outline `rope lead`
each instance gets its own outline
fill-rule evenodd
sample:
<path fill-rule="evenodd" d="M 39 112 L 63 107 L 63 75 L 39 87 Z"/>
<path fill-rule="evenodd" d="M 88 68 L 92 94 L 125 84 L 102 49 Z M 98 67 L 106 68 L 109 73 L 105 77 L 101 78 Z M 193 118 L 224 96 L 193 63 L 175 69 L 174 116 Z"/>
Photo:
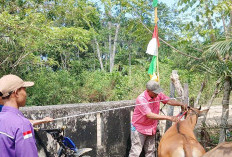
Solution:
<path fill-rule="evenodd" d="M 148 102 L 149 103 L 144 103 L 132 105 L 125 106 L 116 108 L 109 109 L 97 111 L 84 113 L 73 115 L 62 117 L 54 119 L 52 120 L 55 121 L 56 121 L 64 119 L 76 117 L 88 115 L 100 113 L 104 112 L 113 111 L 115 110 L 128 108 L 133 107 L 139 105 L 144 105 L 156 102 L 160 102 L 168 100 L 174 100 L 179 99 L 182 97 L 178 97 L 176 98 L 172 98 L 163 100 Z"/>

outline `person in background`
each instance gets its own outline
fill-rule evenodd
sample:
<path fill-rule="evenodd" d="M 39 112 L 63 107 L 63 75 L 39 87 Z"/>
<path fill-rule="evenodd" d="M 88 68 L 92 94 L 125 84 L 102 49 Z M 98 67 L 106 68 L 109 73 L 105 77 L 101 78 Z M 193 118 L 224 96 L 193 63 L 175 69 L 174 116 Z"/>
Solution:
<path fill-rule="evenodd" d="M 137 97 L 136 102 L 137 105 L 135 107 L 132 118 L 131 135 L 131 147 L 129 157 L 139 157 L 142 151 L 143 147 L 145 152 L 145 157 L 155 157 L 155 135 L 157 127 L 158 121 L 161 120 L 169 120 L 173 122 L 177 122 L 178 118 L 174 116 L 159 115 L 160 107 L 160 102 L 174 106 L 180 106 L 184 109 L 188 106 L 184 104 L 175 100 L 171 99 L 163 93 L 162 94 L 162 90 L 157 82 L 151 80 L 147 82 L 146 86 L 146 90 Z"/>
<path fill-rule="evenodd" d="M 0 95 L 4 103 L 4 105 L 0 114 L 0 140 L 1 156 L 8 157 L 38 157 L 38 154 L 35 141 L 34 134 L 33 126 L 29 120 L 23 116 L 22 112 L 18 109 L 25 106 L 27 97 L 26 88 L 34 85 L 34 82 L 26 82 L 22 80 L 22 79 L 15 75 L 4 75 L 0 80 Z"/>

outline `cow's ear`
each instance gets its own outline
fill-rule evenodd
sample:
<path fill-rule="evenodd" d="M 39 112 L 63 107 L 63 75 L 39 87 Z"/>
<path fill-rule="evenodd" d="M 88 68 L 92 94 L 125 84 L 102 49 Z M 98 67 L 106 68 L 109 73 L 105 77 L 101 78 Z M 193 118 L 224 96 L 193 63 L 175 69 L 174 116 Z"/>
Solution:
<path fill-rule="evenodd" d="M 206 115 L 209 110 L 210 109 L 206 109 L 204 110 L 203 110 L 199 112 L 199 117 Z"/>

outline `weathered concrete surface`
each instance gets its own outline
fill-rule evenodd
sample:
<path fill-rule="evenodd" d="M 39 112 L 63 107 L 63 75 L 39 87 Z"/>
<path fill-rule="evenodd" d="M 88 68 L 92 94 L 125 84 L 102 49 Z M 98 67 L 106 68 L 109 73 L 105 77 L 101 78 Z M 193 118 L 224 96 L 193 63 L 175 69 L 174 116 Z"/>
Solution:
<path fill-rule="evenodd" d="M 42 128 L 57 128 L 62 126 L 66 126 L 65 135 L 71 138 L 77 146 L 79 148 L 89 147 L 93 149 L 88 155 L 92 157 L 127 157 L 130 147 L 130 130 L 131 112 L 134 108 L 135 102 L 136 101 L 133 100 L 129 101 L 106 102 L 98 103 L 74 104 L 69 104 L 49 106 L 25 107 L 20 109 L 28 119 L 41 119 L 46 116 L 49 116 L 55 118 L 77 115 L 81 113 L 86 113 L 105 110 L 122 107 L 122 109 L 113 110 L 100 113 L 96 114 L 92 114 L 81 116 L 73 117 L 52 122 L 48 124 L 39 126 Z M 58 146 L 51 136 L 43 131 L 38 131 L 36 134 L 37 143 L 40 157 L 54 157 L 56 152 L 57 152 Z M 221 106 L 212 106 L 208 114 L 206 123 L 211 126 L 220 124 L 220 119 L 222 110 Z M 160 121 L 160 131 L 162 135 L 165 127 L 165 121 Z M 180 107 L 174 107 L 174 115 L 177 115 L 180 111 Z M 232 122 L 232 112 L 230 112 L 228 123 L 231 124 Z M 166 106 L 163 110 L 166 115 Z M 198 124 L 200 124 L 201 119 L 200 117 Z M 131 105 L 133 107 L 127 107 Z M 140 155 L 144 157 L 144 154 Z"/>
<path fill-rule="evenodd" d="M 92 114 L 68 118 L 60 120 L 47 124 L 43 124 L 39 127 L 44 128 L 56 128 L 66 126 L 65 135 L 71 138 L 78 148 L 83 148 L 88 147 L 94 149 L 86 155 L 93 157 L 120 157 L 127 156 L 129 150 L 130 145 L 128 144 L 130 136 L 130 130 L 131 112 L 134 107 L 127 107 L 119 110 L 108 111 L 100 113 L 100 119 L 101 123 L 100 129 L 97 130 L 97 114 Z M 135 101 L 132 100 L 128 101 L 107 102 L 97 103 L 75 104 L 54 105 L 52 106 L 25 107 L 20 109 L 28 119 L 41 119 L 44 117 L 49 116 L 53 118 L 57 118 L 69 116 L 77 115 L 81 113 L 86 113 L 105 110 L 126 106 L 133 105 L 135 104 Z M 36 131 L 36 138 L 40 157 L 54 157 L 56 153 L 58 148 L 58 144 L 53 139 L 50 135 L 43 131 Z M 97 136 L 100 132 L 101 137 Z M 97 137 L 101 139 L 100 143 Z"/>

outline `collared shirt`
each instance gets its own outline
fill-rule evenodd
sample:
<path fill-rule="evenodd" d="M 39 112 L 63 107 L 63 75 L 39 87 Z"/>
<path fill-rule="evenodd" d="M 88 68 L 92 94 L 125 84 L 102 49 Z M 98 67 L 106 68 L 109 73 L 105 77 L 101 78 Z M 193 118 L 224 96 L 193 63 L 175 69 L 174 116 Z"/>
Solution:
<path fill-rule="evenodd" d="M 162 93 L 158 94 L 159 95 L 155 98 L 152 98 L 149 96 L 147 91 L 145 90 L 143 93 L 138 96 L 136 100 L 136 104 L 132 118 L 132 123 L 133 125 L 136 129 L 139 132 L 146 135 L 153 135 L 156 133 L 157 123 L 158 125 L 158 120 L 150 119 L 146 116 L 147 114 L 153 112 L 151 113 L 159 114 L 160 107 L 160 103 L 162 100 L 162 103 L 166 104 L 170 98 Z"/>
<path fill-rule="evenodd" d="M 3 107 L 4 106 L 0 104 L 0 113 L 1 111 Z"/>
<path fill-rule="evenodd" d="M 2 108 L 2 112 L 0 112 L 0 156 L 3 157 L 38 157 L 38 154 L 35 141 L 34 135 L 34 131 L 32 126 L 28 119 L 26 119 L 20 111 L 16 108 L 5 106 Z"/>

